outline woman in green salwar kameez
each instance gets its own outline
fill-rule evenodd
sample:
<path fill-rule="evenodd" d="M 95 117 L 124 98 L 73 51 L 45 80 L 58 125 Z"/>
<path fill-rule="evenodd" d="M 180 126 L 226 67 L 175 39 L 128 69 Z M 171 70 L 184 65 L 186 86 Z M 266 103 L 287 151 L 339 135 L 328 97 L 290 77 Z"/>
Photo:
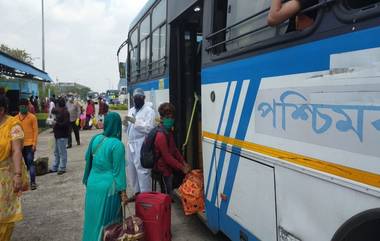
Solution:
<path fill-rule="evenodd" d="M 105 117 L 104 126 L 104 132 L 93 137 L 86 153 L 86 166 L 82 184 L 86 185 L 85 209 L 84 216 L 83 241 L 98 241 L 102 240 L 103 231 L 106 226 L 114 223 L 121 222 L 122 218 L 121 202 L 127 200 L 126 191 L 125 154 L 125 149 L 121 139 L 121 119 L 118 113 L 111 112 Z M 93 157 L 91 162 L 91 152 Z"/>

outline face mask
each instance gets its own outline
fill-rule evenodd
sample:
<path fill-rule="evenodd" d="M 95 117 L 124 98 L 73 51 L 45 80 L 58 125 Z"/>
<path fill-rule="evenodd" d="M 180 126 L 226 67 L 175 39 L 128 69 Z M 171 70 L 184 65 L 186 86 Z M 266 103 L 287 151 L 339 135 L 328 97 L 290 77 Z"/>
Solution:
<path fill-rule="evenodd" d="M 138 98 L 134 98 L 134 101 L 136 109 L 138 109 L 138 110 L 142 108 L 144 104 L 144 99 L 139 97 Z"/>
<path fill-rule="evenodd" d="M 19 110 L 20 108 L 20 113 L 23 114 L 27 114 L 28 110 L 29 109 L 25 106 L 20 106 Z"/>
<path fill-rule="evenodd" d="M 163 118 L 162 123 L 166 130 L 168 131 L 173 127 L 174 123 L 174 119 L 170 118 Z"/>

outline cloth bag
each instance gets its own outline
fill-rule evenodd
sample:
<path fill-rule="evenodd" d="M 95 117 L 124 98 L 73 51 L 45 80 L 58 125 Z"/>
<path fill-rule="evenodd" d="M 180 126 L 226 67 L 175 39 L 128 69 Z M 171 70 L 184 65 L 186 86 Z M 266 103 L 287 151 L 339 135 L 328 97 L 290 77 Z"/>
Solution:
<path fill-rule="evenodd" d="M 198 212 L 199 211 L 204 211 L 205 205 L 204 197 L 203 195 L 204 191 L 203 172 L 198 169 L 194 170 L 187 174 L 182 184 L 179 188 L 179 191 L 185 215 L 190 215 Z"/>
<path fill-rule="evenodd" d="M 143 221 L 139 218 L 133 215 L 126 217 L 125 208 L 126 207 L 122 204 L 123 219 L 122 223 L 118 223 L 107 226 L 104 230 L 104 232 L 103 241 L 144 241 L 144 234 Z M 127 205 L 128 211 L 129 209 Z"/>
<path fill-rule="evenodd" d="M 43 157 L 41 158 L 37 158 L 34 163 L 35 165 L 36 171 L 36 175 L 39 176 L 47 174 L 49 170 L 48 162 L 49 158 L 47 157 Z"/>

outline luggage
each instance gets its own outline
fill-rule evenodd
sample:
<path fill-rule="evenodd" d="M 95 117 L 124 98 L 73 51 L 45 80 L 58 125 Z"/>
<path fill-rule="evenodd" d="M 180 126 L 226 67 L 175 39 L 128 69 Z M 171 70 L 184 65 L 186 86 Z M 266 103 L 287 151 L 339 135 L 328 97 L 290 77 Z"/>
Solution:
<path fill-rule="evenodd" d="M 118 223 L 107 226 L 104 230 L 103 237 L 103 241 L 144 241 L 144 229 L 142 220 L 139 218 L 134 216 L 130 216 L 126 219 L 125 208 L 123 208 L 123 221 L 122 223 Z"/>
<path fill-rule="evenodd" d="M 145 192 L 147 193 L 142 193 L 136 196 L 136 202 L 135 200 L 136 210 L 136 216 L 142 219 L 144 227 L 146 241 L 171 241 L 171 200 L 170 196 L 165 194 L 154 192 Z"/>
<path fill-rule="evenodd" d="M 39 176 L 47 174 L 49 170 L 48 162 L 49 158 L 47 157 L 43 157 L 35 160 L 34 164 L 35 164 L 36 171 L 36 175 Z"/>
<path fill-rule="evenodd" d="M 194 170 L 187 174 L 184 180 L 182 185 L 180 186 L 179 191 L 181 198 L 185 215 L 190 215 L 198 212 L 199 211 L 204 211 L 205 203 L 203 193 L 204 193 L 203 172 L 200 170 Z"/>

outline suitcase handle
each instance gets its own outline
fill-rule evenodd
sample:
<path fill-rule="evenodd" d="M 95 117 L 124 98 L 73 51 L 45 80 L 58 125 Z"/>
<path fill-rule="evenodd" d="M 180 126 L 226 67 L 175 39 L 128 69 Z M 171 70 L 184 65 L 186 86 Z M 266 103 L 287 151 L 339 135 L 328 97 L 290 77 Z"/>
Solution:
<path fill-rule="evenodd" d="M 148 203 L 140 203 L 140 205 L 144 208 L 149 208 L 153 207 L 153 205 Z"/>

